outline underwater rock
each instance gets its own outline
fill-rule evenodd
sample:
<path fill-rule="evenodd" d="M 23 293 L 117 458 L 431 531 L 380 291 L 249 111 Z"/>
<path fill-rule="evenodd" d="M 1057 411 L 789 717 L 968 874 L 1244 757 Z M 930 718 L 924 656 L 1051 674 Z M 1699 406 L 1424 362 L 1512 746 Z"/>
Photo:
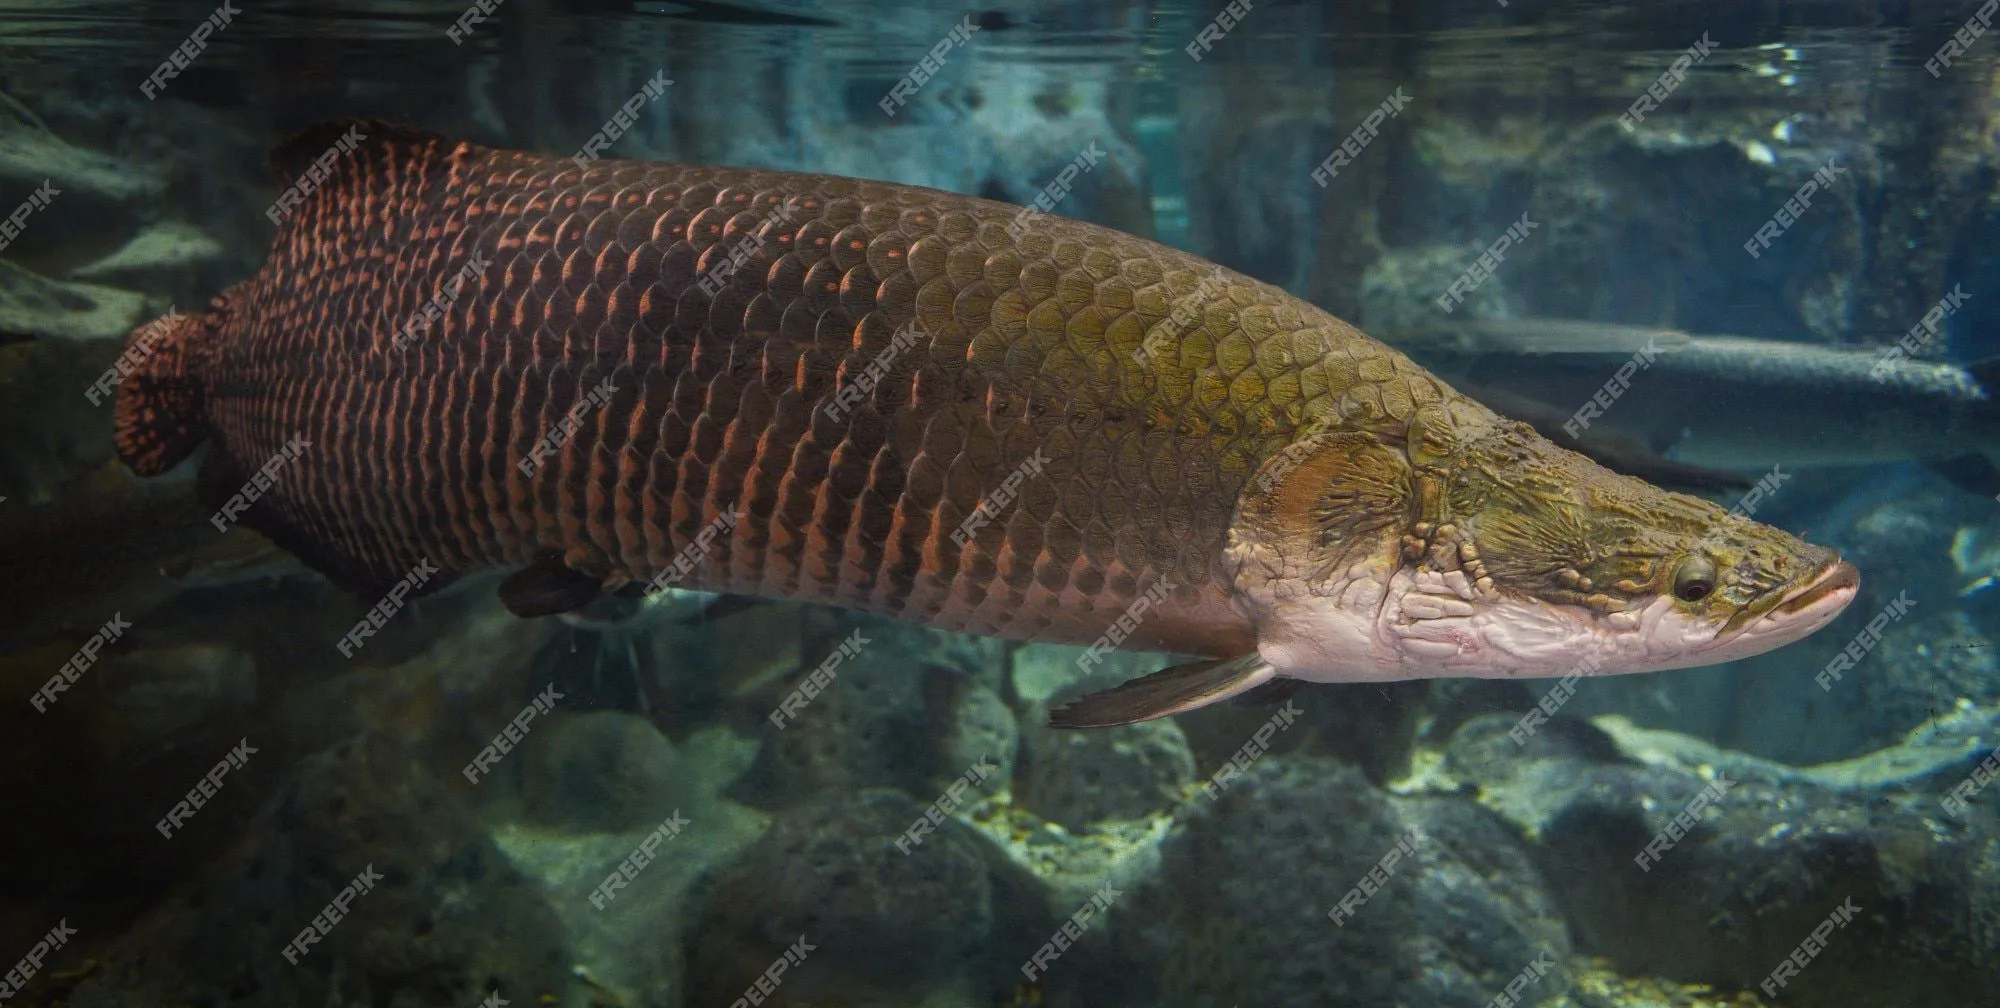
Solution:
<path fill-rule="evenodd" d="M 1259 733 L 1267 723 L 1274 729 L 1263 733 L 1262 745 L 1271 753 L 1298 752 L 1333 757 L 1355 764 L 1378 786 L 1408 774 L 1418 720 L 1433 684 L 1429 679 L 1387 683 L 1307 683 L 1281 680 L 1278 695 L 1256 699 L 1256 694 L 1177 717 L 1205 778 L 1230 761 L 1259 751 Z"/>
<path fill-rule="evenodd" d="M 947 816 L 939 827 L 910 841 L 906 832 L 925 815 L 925 807 L 895 790 L 871 789 L 856 793 L 831 795 L 787 811 L 774 822 L 769 832 L 720 873 L 688 951 L 690 1004 L 725 1005 L 740 997 L 776 962 L 794 950 L 780 988 L 764 1005 L 919 1003 L 922 992 L 957 990 L 967 1003 L 994 1003 L 1010 973 L 1033 946 L 1024 944 L 1044 921 L 1032 883 L 998 856 L 977 833 Z"/>
<path fill-rule="evenodd" d="M 1355 323 L 1371 333 L 1382 333 L 1393 343 L 1441 324 L 1446 318 L 1435 302 L 1480 254 L 1481 249 L 1468 244 L 1446 244 L 1387 249 L 1366 266 L 1359 280 L 1360 314 Z M 1495 272 L 1481 284 L 1475 296 L 1455 308 L 1454 315 L 1479 318 L 1511 315 L 1521 310 L 1510 290 L 1512 286 L 1504 272 Z M 1502 232 L 1507 225 L 1503 222 L 1495 229 Z"/>
<path fill-rule="evenodd" d="M 108 699 L 118 721 L 127 727 L 117 740 L 115 758 L 130 759 L 166 749 L 183 749 L 219 723 L 248 718 L 257 698 L 257 678 L 254 657 L 242 650 L 217 641 L 164 646 L 108 658 L 101 673 L 109 686 Z"/>
<path fill-rule="evenodd" d="M 1114 651 L 1104 655 L 1086 673 L 1078 664 L 1088 649 L 1074 646 L 1036 643 L 1016 646 L 1007 658 L 1007 684 L 1012 698 L 1022 705 L 1042 704 L 1065 689 L 1074 688 L 1079 692 L 1109 688 L 1122 682 L 1151 674 L 1175 663 L 1172 658 L 1155 653 L 1128 651 Z"/>
<path fill-rule="evenodd" d="M 747 733 L 755 733 L 774 703 L 794 686 L 806 637 L 831 633 L 831 609 L 774 600 L 758 600 L 745 606 L 740 598 L 672 590 L 655 593 L 636 617 L 612 628 L 578 628 L 572 639 L 579 649 L 594 641 L 607 663 L 626 658 L 626 641 L 640 668 L 651 672 L 641 679 L 651 702 L 648 716 L 672 737 L 684 737 L 714 717 L 717 708 L 734 709 L 730 721 Z M 708 598 L 698 612 L 691 612 L 695 598 Z"/>
<path fill-rule="evenodd" d="M 608 832 L 634 829 L 666 816 L 682 791 L 676 779 L 676 753 L 670 741 L 645 719 L 622 711 L 593 711 L 576 714 L 559 714 L 531 734 L 522 757 L 522 793 L 529 821 L 553 830 L 580 832 Z"/>
<path fill-rule="evenodd" d="M 1524 1006 L 1545 1003 L 1566 990 L 1569 942 L 1552 897 L 1514 831 L 1479 805 L 1458 797 L 1395 798 L 1374 788 L 1351 766 L 1324 758 L 1271 756 L 1234 780 L 1215 801 L 1198 797 L 1183 809 L 1160 853 L 1162 871 L 1112 909 L 1112 946 L 1080 966 L 1078 1003 L 1116 1005 L 1168 1004 L 1220 1008 L 1241 1004 L 1398 1004 L 1479 1008 L 1523 976 L 1515 992 Z"/>
<path fill-rule="evenodd" d="M 0 259 L 0 341 L 25 338 L 121 341 L 146 319 L 148 308 L 146 297 L 140 293 L 96 284 L 51 280 L 8 260 Z"/>
<path fill-rule="evenodd" d="M 713 867 L 733 858 L 767 829 L 768 818 L 754 811 L 698 793 L 684 806 L 677 806 L 625 833 L 559 833 L 511 823 L 494 831 L 495 842 L 514 865 L 537 880 L 566 931 L 577 974 L 593 991 L 592 1003 L 675 1008 L 685 1003 L 686 937 L 704 909 L 695 893 Z M 683 749 L 683 762 L 706 762 L 716 748 L 730 748 L 726 740 L 695 738 Z"/>
<path fill-rule="evenodd" d="M 1869 658 L 1872 668 L 1865 674 L 1854 676 L 1856 726 L 1871 748 L 1898 741 L 1910 728 L 1953 708 L 1962 700 L 1977 704 L 2000 703 L 2000 648 L 1976 627 L 1964 610 L 1943 609 L 1909 621 L 1909 625 L 1884 636 Z"/>
<path fill-rule="evenodd" d="M 18 117 L 0 113 L 0 214 L 8 213 L 38 192 L 50 192 L 6 248 L 6 255 L 55 276 L 117 248 L 137 227 L 138 218 L 164 187 L 163 180 L 151 173 L 93 150 L 70 143 L 40 125 L 24 122 Z"/>
<path fill-rule="evenodd" d="M 885 786 L 900 788 L 913 797 L 934 795 L 936 783 L 965 773 L 971 761 L 960 762 L 961 694 L 996 680 L 1000 670 L 989 642 L 978 642 L 896 621 L 844 614 L 831 621 L 810 623 L 801 666 L 775 681 L 758 700 L 742 702 L 759 715 L 754 727 L 766 742 L 757 762 L 733 795 L 758 807 L 775 808 L 830 791 Z"/>
<path fill-rule="evenodd" d="M 1012 779 L 1019 740 L 1019 730 L 1012 712 L 996 693 L 982 685 L 971 684 L 957 692 L 955 711 L 939 745 L 937 765 L 939 775 L 968 773 L 975 766 L 981 767 L 973 792 L 980 794 L 992 794 L 1004 789 Z M 938 786 L 949 785 L 950 779 L 934 780 Z"/>
<path fill-rule="evenodd" d="M 538 887 L 509 865 L 473 818 L 463 790 L 384 733 L 308 758 L 296 777 L 261 812 L 246 842 L 111 943 L 102 970 L 79 985 L 68 1003 L 84 1008 L 147 1004 L 476 1004 L 493 991 L 518 1004 L 562 996 L 572 983 L 559 925 Z"/>
<path fill-rule="evenodd" d="M 152 626 L 137 622 L 121 632 L 70 689 L 47 698 L 36 695 L 77 652 L 83 638 L 59 640 L 0 656 L 0 693 L 14 699 L 0 708 L 0 731 L 8 740 L 10 759 L 0 763 L 0 785 L 9 821 L 33 827 L 0 831 L 0 889 L 24 902 L 45 893 L 68 913 L 100 921 L 98 932 L 130 907 L 124 901 L 194 868 L 235 841 L 236 832 L 260 802 L 259 783 L 276 775 L 277 762 L 256 756 L 228 771 L 228 786 L 205 799 L 200 815 L 160 834 L 157 823 L 246 736 L 253 747 L 269 745 L 268 726 L 254 712 L 255 672 L 246 654 L 219 644 L 160 644 Z"/>
<path fill-rule="evenodd" d="M 93 405 L 84 394 L 117 359 L 121 346 L 108 341 L 40 340 L 7 344 L 0 338 L 0 430 L 8 431 L 7 450 L 0 454 L 0 493 L 10 504 L 51 502 L 64 486 L 111 461 L 111 405 L 107 400 Z M 0 276 L 9 268 L 0 262 Z"/>
<path fill-rule="evenodd" d="M 1126 139 L 1131 131 L 1122 117 L 1129 111 L 1112 103 L 1110 93 L 1116 78 L 1115 64 L 1074 63 L 1058 67 L 1037 61 L 988 58 L 971 65 L 966 86 L 967 126 L 989 138 L 995 160 L 983 195 L 1027 206 L 1069 166 L 1077 167 L 1067 194 L 1050 193 L 1059 215 L 1087 220 L 1146 238 L 1154 235 L 1144 154 Z"/>
<path fill-rule="evenodd" d="M 222 244 L 202 230 L 176 220 L 150 225 L 110 255 L 74 270 L 72 278 L 143 291 L 193 309 L 205 303 L 204 290 L 212 290 L 216 285 L 205 272 L 225 258 Z"/>
<path fill-rule="evenodd" d="M 1185 735 L 1172 718 L 1102 729 L 1060 730 L 1049 728 L 1038 709 L 1024 732 L 1023 761 L 1016 784 L 1016 799 L 1028 809 L 1075 832 L 1089 831 L 1104 820 L 1134 820 L 1181 801 L 1195 777 L 1195 763 Z"/>
<path fill-rule="evenodd" d="M 760 807 L 778 807 L 827 791 L 891 785 L 916 795 L 927 786 L 935 731 L 925 706 L 923 680 L 928 673 L 920 658 L 872 627 L 867 634 L 843 622 L 846 633 L 817 634 L 802 648 L 807 658 L 762 706 L 770 713 L 755 726 L 765 739 L 764 749 L 736 796 Z M 815 673 L 822 674 L 822 686 L 811 682 Z"/>
<path fill-rule="evenodd" d="M 12 496 L 0 510 L 0 609 L 9 615 L 0 625 L 0 653 L 58 637 L 87 637 L 115 613 L 129 620 L 152 622 L 152 612 L 191 590 L 256 585 L 303 570 L 294 558 L 240 525 L 219 536 L 211 522 L 214 509 L 201 503 L 189 480 L 143 481 L 114 461 L 63 485 L 49 503 L 39 504 Z M 162 712 L 179 701 L 162 699 Z"/>
<path fill-rule="evenodd" d="M 1830 917 L 1837 924 L 1819 937 L 1827 950 L 1784 982 L 1784 1002 L 1824 1008 L 1857 1004 L 1956 1005 L 1978 1000 L 2000 980 L 2000 964 L 1990 953 L 2000 939 L 1999 839 L 1990 825 L 1944 816 L 1936 796 L 1912 783 L 1942 777 L 1942 748 L 1896 753 L 1877 763 L 1904 765 L 1894 777 L 1857 771 L 1797 770 L 1664 733 L 1630 729 L 1609 718 L 1612 735 L 1577 721 L 1535 736 L 1524 747 L 1507 738 L 1515 719 L 1489 715 L 1467 722 L 1452 740 L 1445 765 L 1458 779 L 1477 783 L 1486 801 L 1539 839 L 1538 859 L 1570 921 L 1580 952 L 1609 957 L 1624 971 L 1754 990 Z M 1912 773 L 1912 757 L 1934 761 L 1921 773 Z M 1844 779 L 1869 781 L 1867 786 L 1833 787 Z"/>

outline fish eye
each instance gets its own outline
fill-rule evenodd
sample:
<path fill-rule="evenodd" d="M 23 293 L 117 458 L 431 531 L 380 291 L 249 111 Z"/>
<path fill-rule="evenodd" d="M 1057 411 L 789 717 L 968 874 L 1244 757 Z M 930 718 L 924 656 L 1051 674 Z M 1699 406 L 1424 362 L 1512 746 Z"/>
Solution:
<path fill-rule="evenodd" d="M 1715 587 L 1716 570 L 1714 564 L 1705 557 L 1689 557 L 1681 562 L 1675 571 L 1673 592 L 1676 598 L 1686 602 L 1698 602 L 1710 595 Z"/>

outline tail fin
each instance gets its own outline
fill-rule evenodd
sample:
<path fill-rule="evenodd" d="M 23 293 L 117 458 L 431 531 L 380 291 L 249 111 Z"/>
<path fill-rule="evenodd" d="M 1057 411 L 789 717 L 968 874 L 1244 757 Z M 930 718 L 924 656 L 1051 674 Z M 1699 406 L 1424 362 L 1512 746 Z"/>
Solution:
<path fill-rule="evenodd" d="M 171 312 L 134 331 L 106 380 L 116 380 L 115 447 L 120 459 L 141 477 L 161 474 L 189 456 L 209 436 L 199 369 L 203 339 L 209 331 L 209 317 Z"/>

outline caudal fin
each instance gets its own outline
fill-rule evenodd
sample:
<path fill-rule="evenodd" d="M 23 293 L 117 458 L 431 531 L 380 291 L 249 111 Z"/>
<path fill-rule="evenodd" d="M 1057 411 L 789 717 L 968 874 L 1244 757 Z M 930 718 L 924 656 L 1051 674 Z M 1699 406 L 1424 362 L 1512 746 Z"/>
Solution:
<path fill-rule="evenodd" d="M 134 331 L 128 338 L 125 351 L 99 385 L 116 381 L 115 446 L 119 458 L 139 476 L 154 476 L 165 472 L 189 456 L 209 436 L 199 372 L 200 342 L 209 330 L 207 317 L 171 312 Z"/>

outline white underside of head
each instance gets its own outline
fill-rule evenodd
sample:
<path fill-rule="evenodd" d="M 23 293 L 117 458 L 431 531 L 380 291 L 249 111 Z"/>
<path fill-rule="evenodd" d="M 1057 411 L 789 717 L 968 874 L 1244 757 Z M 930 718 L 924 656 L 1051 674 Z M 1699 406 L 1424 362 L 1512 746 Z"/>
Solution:
<path fill-rule="evenodd" d="M 1714 663 L 1768 650 L 1817 628 L 1763 619 L 1717 646 L 1718 624 L 1686 615 L 1668 597 L 1657 598 L 1634 610 L 1606 615 L 1581 607 L 1546 603 L 1506 593 L 1481 594 L 1459 573 L 1397 571 L 1386 581 L 1365 563 L 1316 591 L 1294 581 L 1272 592 L 1259 623 L 1259 651 L 1280 675 L 1312 681 L 1382 681 L 1442 677 L 1552 677 L 1577 672 L 1600 675 L 1654 671 Z"/>

